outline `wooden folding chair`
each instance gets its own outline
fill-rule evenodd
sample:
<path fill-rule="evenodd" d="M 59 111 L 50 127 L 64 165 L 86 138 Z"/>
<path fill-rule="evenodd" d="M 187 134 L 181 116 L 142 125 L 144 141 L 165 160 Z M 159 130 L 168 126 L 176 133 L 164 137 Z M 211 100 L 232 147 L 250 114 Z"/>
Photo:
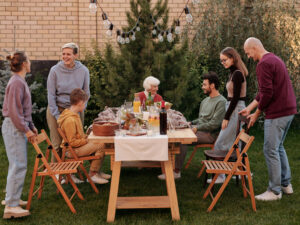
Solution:
<path fill-rule="evenodd" d="M 62 161 L 70 162 L 75 161 L 82 161 L 96 160 L 101 158 L 101 156 L 91 155 L 79 157 L 77 155 L 70 144 L 69 143 L 64 133 L 61 128 L 57 128 L 58 131 L 60 135 L 64 141 L 64 145 L 62 151 Z M 88 181 L 96 193 L 98 194 L 99 192 L 96 186 L 87 172 L 82 163 L 80 166 L 80 168 L 88 179 Z M 72 156 L 72 158 L 69 158 L 65 155 L 68 151 Z M 82 180 L 82 176 L 78 169 L 79 176 L 81 177 Z"/>
<path fill-rule="evenodd" d="M 256 211 L 256 207 L 253 187 L 249 161 L 248 157 L 247 152 L 253 141 L 255 137 L 247 135 L 243 129 L 239 134 L 235 141 L 233 145 L 225 157 L 224 161 L 204 160 L 202 162 L 203 165 L 200 171 L 200 176 L 206 169 L 206 173 L 215 174 L 203 197 L 205 199 L 209 193 L 213 200 L 207 211 L 210 212 L 213 208 L 228 184 L 233 175 L 237 176 L 241 176 L 243 192 L 243 196 L 246 198 L 248 193 L 250 196 L 253 210 Z M 228 174 L 223 184 L 215 196 L 214 197 L 211 191 L 213 186 L 219 175 L 220 174 Z M 237 160 L 234 162 L 229 162 L 229 159 L 234 150 L 236 152 Z M 241 141 L 245 144 L 241 152 L 239 146 L 239 141 Z M 246 185 L 245 176 L 247 176 L 248 180 L 248 189 Z"/>
<path fill-rule="evenodd" d="M 192 160 L 195 154 L 199 148 L 208 148 L 213 149 L 214 145 L 215 144 L 198 144 L 194 146 L 194 149 L 189 159 L 188 160 L 188 161 L 185 166 L 185 169 L 187 169 L 191 163 Z"/>
<path fill-rule="evenodd" d="M 42 194 L 43 189 L 46 176 L 50 176 L 54 182 L 57 188 L 65 200 L 70 209 L 73 213 L 77 213 L 71 202 L 71 201 L 76 194 L 82 201 L 84 198 L 80 192 L 76 185 L 71 178 L 71 174 L 77 173 L 77 170 L 83 162 L 81 161 L 63 162 L 55 150 L 49 138 L 44 130 L 41 130 L 41 132 L 35 139 L 32 143 L 37 154 L 35 161 L 29 193 L 28 201 L 26 209 L 29 210 L 31 205 L 32 197 L 38 192 L 38 199 L 40 199 Z M 66 175 L 67 180 L 70 182 L 74 190 L 74 192 L 70 198 L 67 195 L 55 175 Z M 37 176 L 41 176 L 41 179 L 39 187 L 35 192 L 34 190 L 35 182 Z M 53 163 L 49 163 L 48 160 L 50 160 L 50 154 L 51 150 L 55 157 L 57 162 Z M 47 143 L 47 147 L 45 155 L 43 153 L 40 147 L 45 142 Z"/>

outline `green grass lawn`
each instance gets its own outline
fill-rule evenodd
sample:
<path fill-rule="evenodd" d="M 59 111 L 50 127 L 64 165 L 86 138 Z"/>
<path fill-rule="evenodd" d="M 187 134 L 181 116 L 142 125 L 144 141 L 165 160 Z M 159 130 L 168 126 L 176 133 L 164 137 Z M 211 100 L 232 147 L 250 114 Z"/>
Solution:
<path fill-rule="evenodd" d="M 290 130 L 284 145 L 288 154 L 293 178 L 292 182 L 294 189 L 294 194 L 290 196 L 284 195 L 280 201 L 270 202 L 257 202 L 257 212 L 252 212 L 250 198 L 243 199 L 241 186 L 237 186 L 232 180 L 211 213 L 206 212 L 211 201 L 209 197 L 203 201 L 202 197 L 205 190 L 203 186 L 203 177 L 196 179 L 203 153 L 199 151 L 188 170 L 182 170 L 182 178 L 176 181 L 176 186 L 181 220 L 172 223 L 170 209 L 117 210 L 114 224 L 139 224 L 143 225 L 154 224 L 211 224 L 300 224 L 300 134 L 299 130 Z M 72 214 L 62 197 L 56 194 L 55 184 L 47 178 L 42 198 L 38 200 L 34 197 L 31 209 L 31 217 L 7 221 L 0 219 L 0 224 L 95 224 L 106 224 L 106 217 L 110 184 L 98 185 L 100 193 L 96 195 L 88 183 L 80 184 L 78 186 L 85 198 L 84 202 L 74 196 L 73 202 L 78 214 Z M 156 176 L 162 172 L 158 169 L 146 169 L 124 168 L 121 172 L 119 195 L 124 196 L 153 195 L 166 195 L 166 190 L 165 182 L 158 180 Z M 249 152 L 250 164 L 253 175 L 254 190 L 256 195 L 266 191 L 268 183 L 268 174 L 262 150 L 263 140 L 263 131 L 257 130 L 251 132 L 256 138 Z M 8 164 L 2 138 L 0 138 L 0 200 L 4 199 L 5 193 L 1 190 L 5 189 Z M 22 199 L 27 200 L 35 156 L 35 150 L 29 144 L 28 153 L 28 169 Z M 104 164 L 104 171 L 109 173 L 109 158 L 107 157 Z M 64 185 L 66 191 L 70 194 L 72 190 L 70 186 Z M 4 208 L 2 205 L 0 212 L 2 217 Z"/>

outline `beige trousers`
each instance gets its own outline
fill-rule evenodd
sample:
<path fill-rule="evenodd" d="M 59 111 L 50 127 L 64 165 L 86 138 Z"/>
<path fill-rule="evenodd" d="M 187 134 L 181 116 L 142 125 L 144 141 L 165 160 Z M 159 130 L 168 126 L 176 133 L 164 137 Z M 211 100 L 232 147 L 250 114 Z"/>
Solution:
<path fill-rule="evenodd" d="M 96 155 L 94 156 L 101 156 L 101 158 L 96 160 L 92 160 L 90 166 L 90 171 L 95 172 L 99 172 L 103 162 L 104 158 L 104 144 L 100 144 L 91 142 L 88 142 L 88 143 L 82 146 L 77 148 L 73 148 L 77 156 L 81 157 L 84 156 L 88 156 L 94 154 Z"/>

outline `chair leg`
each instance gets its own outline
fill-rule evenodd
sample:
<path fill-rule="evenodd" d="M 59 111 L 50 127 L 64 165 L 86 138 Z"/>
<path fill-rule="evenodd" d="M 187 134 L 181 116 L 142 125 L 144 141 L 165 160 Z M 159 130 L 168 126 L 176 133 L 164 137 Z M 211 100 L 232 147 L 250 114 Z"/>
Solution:
<path fill-rule="evenodd" d="M 218 192 L 213 199 L 213 200 L 207 211 L 210 212 L 211 212 L 211 211 L 214 207 L 221 195 L 225 189 L 230 180 L 232 176 L 230 173 L 225 180 L 223 184 L 219 190 Z M 215 175 L 214 179 L 216 177 Z M 218 177 L 218 174 L 217 175 Z"/>
<path fill-rule="evenodd" d="M 74 190 L 78 196 L 81 200 L 84 200 L 84 197 L 83 196 L 76 185 L 72 179 L 70 174 L 66 174 L 67 178 L 71 184 Z"/>
<path fill-rule="evenodd" d="M 80 167 L 83 172 L 87 178 L 92 187 L 97 194 L 99 193 L 99 192 L 96 186 L 92 180 L 91 179 L 91 178 L 87 172 L 85 168 L 81 163 L 80 166 Z"/>
<path fill-rule="evenodd" d="M 214 184 L 217 179 L 219 175 L 220 174 L 215 174 L 213 178 L 212 177 L 212 181 L 209 185 L 206 191 L 203 196 L 203 199 L 205 199 L 208 195 L 209 194 L 211 189 L 213 188 Z"/>
<path fill-rule="evenodd" d="M 185 168 L 186 170 L 189 166 L 197 150 L 197 147 L 195 146 L 193 151 L 189 159 L 188 160 L 187 164 L 186 164 Z"/>
<path fill-rule="evenodd" d="M 36 158 L 33 172 L 32 179 L 30 186 L 28 200 L 27 204 L 26 209 L 29 210 L 31 205 L 33 194 L 37 173 L 39 160 L 40 159 Z"/>
<path fill-rule="evenodd" d="M 253 210 L 256 211 L 256 205 L 253 186 L 252 180 L 251 173 L 250 171 L 248 174 L 248 183 L 250 195 L 252 206 Z"/>
<path fill-rule="evenodd" d="M 246 184 L 245 180 L 245 176 L 243 175 L 241 175 L 241 179 L 243 191 L 243 197 L 246 198 L 247 198 Z"/>
<path fill-rule="evenodd" d="M 203 164 L 203 165 L 199 172 L 197 176 L 197 178 L 201 178 L 200 177 L 204 171 L 205 169 L 205 164 Z"/>
<path fill-rule="evenodd" d="M 55 175 L 51 175 L 51 176 L 59 191 L 62 195 L 67 204 L 71 211 L 72 211 L 75 215 L 76 211 L 68 196 L 67 195 L 59 182 L 56 178 Z M 72 183 L 72 182 L 74 183 L 73 181 L 69 181 Z M 70 175 L 69 176 L 70 178 Z"/>

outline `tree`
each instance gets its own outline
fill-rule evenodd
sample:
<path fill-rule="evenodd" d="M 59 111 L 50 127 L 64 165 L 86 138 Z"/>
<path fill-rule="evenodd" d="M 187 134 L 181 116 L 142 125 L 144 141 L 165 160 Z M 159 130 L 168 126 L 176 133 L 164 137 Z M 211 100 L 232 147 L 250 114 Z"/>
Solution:
<path fill-rule="evenodd" d="M 165 40 L 161 42 L 156 38 L 158 34 L 153 36 L 152 31 L 156 25 L 157 30 L 163 31 L 170 30 L 170 26 L 168 26 L 168 0 L 159 0 L 152 9 L 150 0 L 130 0 L 131 11 L 127 13 L 128 26 L 121 28 L 125 32 L 131 32 L 138 22 L 140 31 L 134 29 L 136 40 L 126 44 L 117 43 L 119 48 L 116 52 L 110 45 L 106 46 L 105 52 L 101 54 L 96 45 L 93 53 L 88 53 L 86 59 L 85 63 L 90 70 L 91 76 L 91 88 L 94 91 L 96 100 L 92 97 L 89 102 L 88 109 L 91 113 L 96 102 L 98 102 L 97 106 L 102 110 L 105 105 L 110 106 L 119 106 L 126 100 L 132 101 L 135 92 L 143 91 L 143 81 L 146 77 L 151 75 L 158 78 L 161 82 L 158 92 L 163 96 L 164 100 L 172 102 L 175 109 L 182 110 L 184 113 L 189 111 L 189 106 L 186 100 L 187 96 L 191 96 L 188 92 L 192 76 L 187 66 L 188 52 L 188 44 L 187 39 L 184 35 L 180 44 L 179 37 L 172 34 L 174 38 L 172 42 L 167 41 L 164 35 Z M 155 26 L 152 20 L 156 21 Z M 197 103 L 196 108 L 200 107 Z M 175 21 L 172 26 L 174 27 Z"/>

